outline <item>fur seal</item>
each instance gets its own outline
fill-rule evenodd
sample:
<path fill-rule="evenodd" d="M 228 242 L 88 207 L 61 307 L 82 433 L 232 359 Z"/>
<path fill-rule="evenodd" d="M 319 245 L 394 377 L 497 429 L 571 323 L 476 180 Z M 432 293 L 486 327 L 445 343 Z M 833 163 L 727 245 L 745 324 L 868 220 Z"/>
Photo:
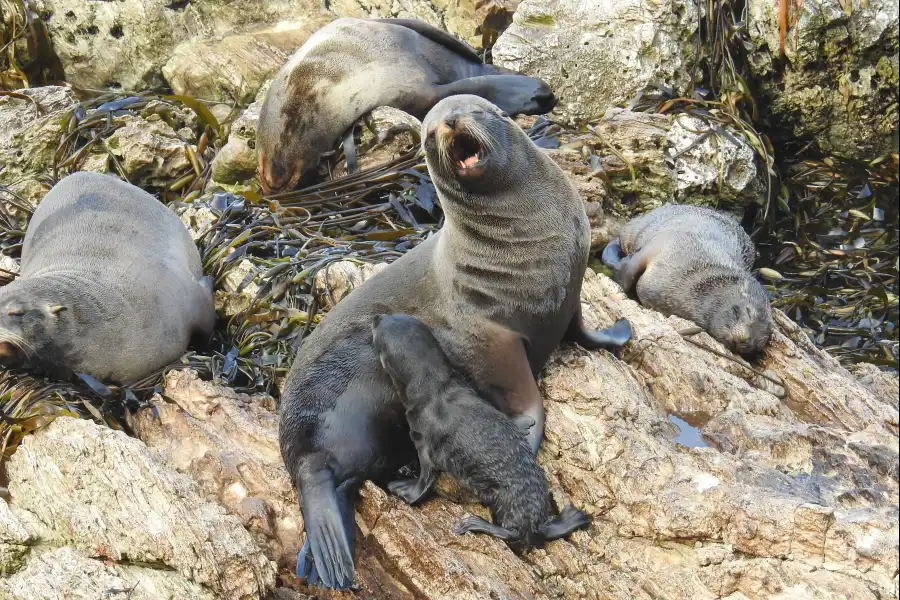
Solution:
<path fill-rule="evenodd" d="M 443 98 L 457 94 L 475 94 L 490 100 L 511 114 L 539 114 L 552 110 L 556 100 L 550 88 L 541 80 L 483 63 L 471 47 L 442 30 L 415 19 L 378 19 L 340 18 L 319 30 L 307 40 L 274 77 L 261 109 L 257 137 L 260 181 L 266 194 L 293 188 L 304 173 L 316 167 L 322 153 L 331 149 L 354 122 L 378 106 L 391 106 L 411 114 L 421 120 L 432 106 Z"/>
<path fill-rule="evenodd" d="M 588 348 L 618 348 L 630 340 L 631 326 L 625 319 L 606 330 L 586 331 L 581 318 L 580 291 L 589 255 L 590 233 L 583 202 L 560 168 L 535 145 L 515 122 L 489 101 L 469 94 L 444 99 L 431 108 L 423 124 L 423 144 L 427 165 L 445 215 L 443 228 L 360 286 L 337 304 L 301 345 L 285 384 L 280 406 L 280 449 L 287 468 L 299 490 L 307 537 L 298 559 L 298 575 L 331 587 L 347 587 L 353 582 L 354 499 L 365 478 L 381 482 L 415 458 L 403 409 L 390 378 L 381 369 L 372 344 L 371 321 L 376 314 L 405 313 L 417 317 L 431 329 L 451 361 L 477 392 L 509 416 L 527 415 L 536 421 L 528 434 L 529 446 L 536 452 L 542 436 L 544 417 L 542 401 L 535 379 L 552 352 L 564 338 Z"/>
<path fill-rule="evenodd" d="M 373 321 L 373 344 L 382 365 L 400 393 L 413 441 L 417 449 L 420 469 L 418 478 L 397 480 L 388 484 L 389 490 L 411 504 L 421 501 L 432 488 L 440 472 L 444 472 L 475 493 L 481 502 L 490 509 L 493 524 L 475 516 L 465 517 L 453 527 L 454 533 L 477 532 L 495 536 L 514 546 L 542 546 L 544 542 L 568 536 L 573 531 L 589 524 L 590 520 L 582 511 L 568 505 L 557 518 L 550 520 L 549 489 L 544 471 L 538 464 L 526 440 L 526 435 L 534 420 L 524 415 L 514 421 L 483 399 L 456 373 L 428 327 L 410 315 L 377 315 Z"/>
<path fill-rule="evenodd" d="M 124 383 L 137 380 L 178 359 L 188 346 L 191 335 L 211 336 L 215 318 L 210 280 L 202 278 L 200 255 L 182 221 L 153 196 L 113 176 L 80 172 L 61 179 L 42 200 L 31 218 L 23 244 L 20 277 L 0 289 L 0 357 L 8 364 L 18 364 L 59 377 L 83 372 L 99 379 Z"/>
<path fill-rule="evenodd" d="M 667 204 L 637 217 L 629 222 L 603 251 L 602 261 L 614 270 L 614 277 L 627 293 L 635 290 L 641 303 L 662 313 L 676 315 L 693 321 L 736 353 L 751 354 L 761 351 L 769 340 L 773 326 L 768 296 L 762 286 L 751 274 L 755 253 L 753 242 L 735 219 L 713 209 L 686 205 Z"/>

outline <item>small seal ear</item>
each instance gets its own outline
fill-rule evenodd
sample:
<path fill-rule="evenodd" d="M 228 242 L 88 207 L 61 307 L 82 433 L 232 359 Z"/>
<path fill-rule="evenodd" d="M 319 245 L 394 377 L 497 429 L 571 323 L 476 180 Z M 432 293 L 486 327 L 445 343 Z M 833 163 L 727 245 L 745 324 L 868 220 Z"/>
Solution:
<path fill-rule="evenodd" d="M 24 308 L 20 305 L 16 304 L 12 304 L 7 307 L 7 312 L 8 316 L 21 316 L 25 314 Z"/>
<path fill-rule="evenodd" d="M 50 305 L 49 307 L 48 305 L 48 310 L 51 314 L 55 315 L 62 311 L 67 309 L 68 308 L 63 305 Z"/>

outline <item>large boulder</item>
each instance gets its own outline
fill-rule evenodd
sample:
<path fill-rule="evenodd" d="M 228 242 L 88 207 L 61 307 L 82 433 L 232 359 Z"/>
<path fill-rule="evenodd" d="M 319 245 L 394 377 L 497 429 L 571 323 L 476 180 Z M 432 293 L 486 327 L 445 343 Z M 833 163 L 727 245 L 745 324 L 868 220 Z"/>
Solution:
<path fill-rule="evenodd" d="M 78 87 L 136 90 L 165 85 L 162 69 L 182 42 L 205 39 L 282 21 L 296 21 L 321 12 L 323 8 L 318 0 L 248 0 L 239 2 L 218 0 L 130 0 L 126 2 L 86 2 L 82 0 L 35 0 L 38 12 L 49 30 L 54 49 L 61 62 L 67 81 Z"/>
<path fill-rule="evenodd" d="M 493 63 L 544 79 L 551 87 L 560 100 L 555 112 L 570 119 L 581 120 L 602 115 L 607 108 L 630 100 L 641 90 L 651 84 L 665 84 L 681 90 L 691 81 L 698 9 L 696 2 L 685 0 L 651 3 L 634 0 L 523 0 L 515 13 L 512 24 L 501 36 L 493 48 Z"/>
<path fill-rule="evenodd" d="M 749 0 L 748 5 L 748 23 L 751 42 L 750 66 L 760 83 L 771 131 L 776 141 L 802 144 L 813 141 L 819 151 L 861 158 L 872 158 L 890 151 L 898 152 L 898 108 L 898 0 L 788 2 L 788 23 L 781 56 L 782 45 L 779 18 L 780 3 L 769 0 Z"/>
<path fill-rule="evenodd" d="M 69 577 L 93 569 L 95 577 L 129 580 L 137 578 L 115 570 L 106 571 L 100 561 L 85 561 L 91 557 L 116 562 L 165 565 L 187 580 L 177 586 L 195 589 L 203 585 L 215 599 L 243 600 L 260 597 L 274 586 L 275 569 L 239 522 L 216 504 L 204 500 L 195 482 L 172 469 L 140 441 L 85 420 L 62 417 L 33 436 L 28 437 L 6 464 L 12 505 L 17 514 L 24 513 L 44 544 L 75 548 L 82 559 L 71 553 L 35 556 L 39 566 L 32 567 L 30 558 L 20 581 L 47 579 L 49 571 L 68 572 L 65 563 L 82 563 Z M 28 599 L 49 597 L 36 592 Z M 25 591 L 20 588 L 12 596 L 16 598 Z"/>
<path fill-rule="evenodd" d="M 227 36 L 222 39 L 191 41 L 180 44 L 162 70 L 163 74 L 175 93 L 201 98 L 245 106 L 252 101 L 261 88 L 300 46 L 316 31 L 335 18 L 327 13 L 317 13 L 298 21 Z"/>

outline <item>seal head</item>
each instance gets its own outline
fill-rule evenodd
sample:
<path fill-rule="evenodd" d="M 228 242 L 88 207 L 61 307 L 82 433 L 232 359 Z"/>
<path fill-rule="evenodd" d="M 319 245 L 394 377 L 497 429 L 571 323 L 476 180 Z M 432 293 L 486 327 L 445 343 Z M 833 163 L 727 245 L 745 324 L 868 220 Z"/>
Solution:
<path fill-rule="evenodd" d="M 59 303 L 51 297 L 42 297 L 40 291 L 24 286 L 20 282 L 14 281 L 4 288 L 0 298 L 0 363 L 7 367 L 24 368 L 44 372 L 53 371 L 49 366 L 55 363 L 61 353 L 55 345 L 54 340 L 65 339 L 71 329 L 71 313 L 64 304 Z"/>
<path fill-rule="evenodd" d="M 710 317 L 708 329 L 711 336 L 721 341 L 733 351 L 743 355 L 752 355 L 761 352 L 771 337 L 773 326 L 768 296 L 760 283 L 747 273 L 737 284 L 721 288 L 723 295 L 715 311 Z"/>

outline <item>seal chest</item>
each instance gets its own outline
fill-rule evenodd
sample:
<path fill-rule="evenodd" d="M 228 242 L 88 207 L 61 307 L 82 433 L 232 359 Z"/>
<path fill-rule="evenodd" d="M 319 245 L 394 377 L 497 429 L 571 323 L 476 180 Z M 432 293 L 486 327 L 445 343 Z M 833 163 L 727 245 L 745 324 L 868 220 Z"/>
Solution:
<path fill-rule="evenodd" d="M 135 381 L 176 360 L 186 349 L 192 335 L 209 336 L 215 321 L 211 285 L 203 279 L 199 253 L 181 221 L 153 196 L 112 176 L 81 172 L 63 178 L 43 199 L 30 220 L 23 245 L 20 277 L 0 290 L 0 356 L 5 362 L 59 375 L 82 371 L 100 379 L 121 382 Z"/>
<path fill-rule="evenodd" d="M 660 312 L 679 316 L 693 321 L 733 351 L 743 354 L 751 354 L 761 351 L 769 340 L 773 327 L 768 296 L 762 286 L 751 274 L 756 251 L 749 237 L 733 218 L 710 208 L 668 204 L 633 219 L 604 250 L 602 260 L 614 270 L 614 277 L 626 292 L 635 291 L 642 304 Z"/>

